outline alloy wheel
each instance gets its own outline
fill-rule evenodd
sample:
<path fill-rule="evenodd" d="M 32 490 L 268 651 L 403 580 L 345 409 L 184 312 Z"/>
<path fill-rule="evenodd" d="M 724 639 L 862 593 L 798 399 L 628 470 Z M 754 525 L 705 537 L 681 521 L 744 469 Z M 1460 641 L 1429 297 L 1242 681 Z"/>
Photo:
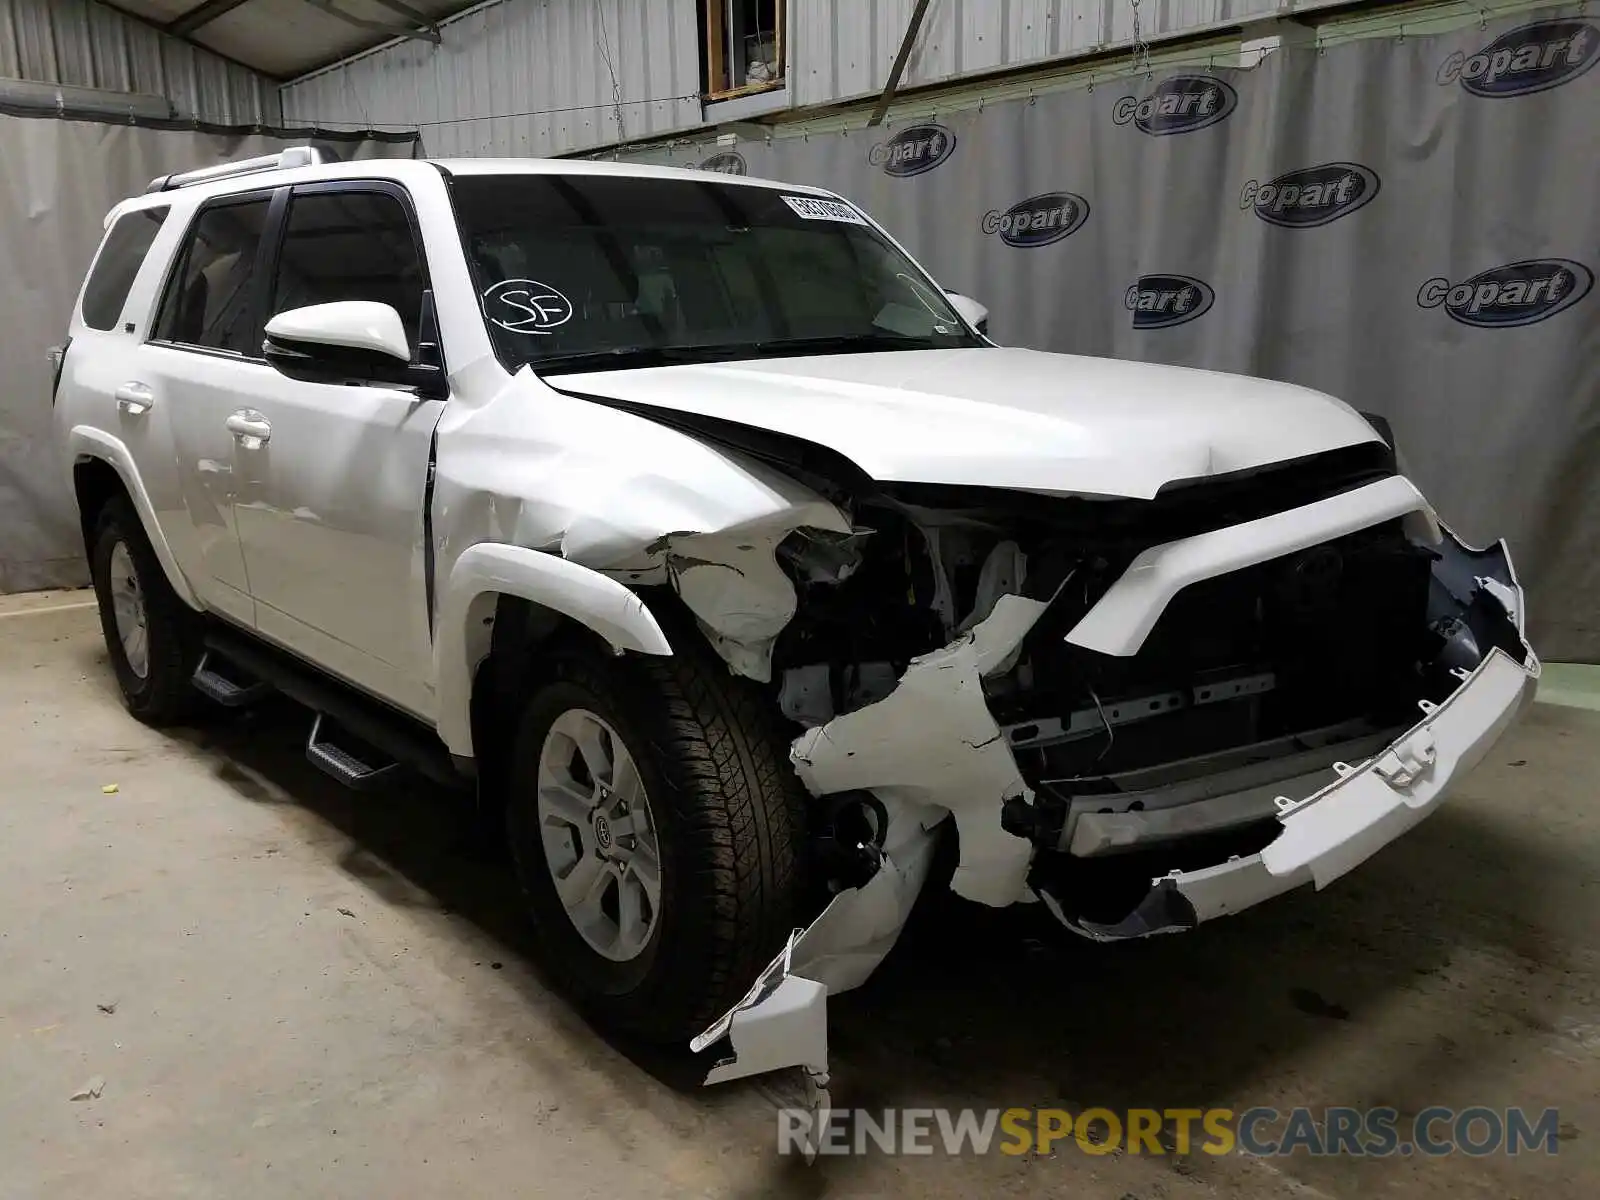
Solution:
<path fill-rule="evenodd" d="M 594 951 L 613 962 L 630 962 L 645 951 L 659 923 L 661 898 L 660 855 L 654 820 L 636 762 L 613 726 L 586 709 L 569 709 L 555 719 L 544 739 L 538 762 L 536 807 L 545 860 L 561 902 L 576 931 Z"/>

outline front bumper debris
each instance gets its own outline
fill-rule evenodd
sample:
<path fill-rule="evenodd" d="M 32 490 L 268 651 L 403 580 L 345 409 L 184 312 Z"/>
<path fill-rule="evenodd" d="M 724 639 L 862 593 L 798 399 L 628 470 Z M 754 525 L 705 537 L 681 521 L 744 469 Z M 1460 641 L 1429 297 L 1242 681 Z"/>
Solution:
<path fill-rule="evenodd" d="M 968 898 L 996 905 L 1040 899 L 1065 926 L 1093 941 L 1113 941 L 1185 930 L 1303 886 L 1325 887 L 1427 817 L 1441 804 L 1451 783 L 1480 761 L 1533 697 L 1542 667 L 1523 635 L 1525 602 L 1504 545 L 1470 550 L 1424 516 L 1443 541 L 1427 616 L 1460 624 L 1459 645 L 1472 646 L 1472 665 L 1449 670 L 1458 685 L 1438 705 L 1421 699 L 1422 719 L 1397 738 L 1354 740 L 1338 752 L 1360 751 L 1362 761 L 1332 763 L 1335 780 L 1317 789 L 1325 771 L 1279 778 L 1278 789 L 1317 788 L 1299 797 L 1276 795 L 1272 802 L 1282 830 L 1258 853 L 1156 878 L 1143 901 L 1123 919 L 1106 924 L 1070 914 L 1044 880 L 1029 875 L 1034 844 L 1000 829 L 1001 808 L 1008 798 L 1032 796 L 983 700 L 981 679 L 1005 667 L 1048 603 L 1004 595 L 989 616 L 949 646 L 913 661 L 890 696 L 806 732 L 791 754 L 803 782 L 818 796 L 858 789 L 875 795 L 887 814 L 878 869 L 864 885 L 841 891 L 810 926 L 794 934 L 742 1001 L 691 1043 L 696 1053 L 725 1042 L 729 1051 L 707 1072 L 708 1085 L 798 1066 L 816 1109 L 828 1105 L 827 997 L 860 986 L 893 947 L 927 876 L 939 822 L 953 815 L 962 853 L 951 887 Z M 1206 802 L 1253 802 L 1266 781 L 1240 775 L 1236 785 Z"/>
<path fill-rule="evenodd" d="M 1334 763 L 1337 780 L 1299 799 L 1280 795 L 1274 800 L 1282 830 L 1262 851 L 1201 869 L 1175 872 L 1153 880 L 1149 893 L 1133 912 L 1118 922 L 1102 923 L 1073 916 L 1046 887 L 1038 893 L 1055 916 L 1071 930 L 1095 941 L 1113 941 L 1186 930 L 1206 920 L 1238 912 L 1303 885 L 1324 888 L 1426 818 L 1442 803 L 1452 782 L 1479 762 L 1535 695 L 1542 667 L 1525 636 L 1525 598 L 1503 541 L 1480 551 L 1467 547 L 1441 526 L 1441 556 L 1435 567 L 1429 618 L 1459 615 L 1470 621 L 1496 609 L 1514 632 L 1515 653 L 1494 645 L 1471 670 L 1459 666 L 1449 673 L 1460 683 L 1440 704 L 1419 701 L 1424 717 L 1398 738 L 1358 764 Z"/>
<path fill-rule="evenodd" d="M 809 926 L 792 934 L 782 952 L 773 960 L 738 1004 L 690 1043 L 696 1054 L 726 1039 L 730 1052 L 709 1069 L 705 1083 L 716 1084 L 791 1067 L 801 1067 L 814 1087 L 814 1104 L 825 1108 L 829 1081 L 826 1012 L 827 996 L 851 990 L 866 980 L 892 949 L 927 876 L 935 843 L 935 828 L 945 814 L 923 806 L 884 801 L 889 823 L 883 835 L 880 868 L 863 886 L 841 891 Z"/>
<path fill-rule="evenodd" d="M 1541 665 L 1531 653 L 1523 664 L 1496 647 L 1443 703 L 1426 709 L 1424 719 L 1381 753 L 1361 765 L 1337 764 L 1341 779 L 1302 799 L 1277 798 L 1282 832 L 1259 853 L 1198 870 L 1174 873 L 1155 880 L 1145 900 L 1123 920 L 1105 925 L 1068 915 L 1047 889 L 1040 897 L 1063 924 L 1091 940 L 1112 941 L 1190 929 L 1202 921 L 1237 912 L 1308 883 L 1324 888 L 1424 819 L 1441 804 L 1452 781 L 1476 764 L 1512 723 L 1535 692 Z"/>

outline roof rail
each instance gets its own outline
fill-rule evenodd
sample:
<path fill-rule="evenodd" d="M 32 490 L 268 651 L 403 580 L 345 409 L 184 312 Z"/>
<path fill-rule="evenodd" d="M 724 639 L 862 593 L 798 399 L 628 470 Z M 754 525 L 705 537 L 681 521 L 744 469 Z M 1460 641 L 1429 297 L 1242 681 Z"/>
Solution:
<path fill-rule="evenodd" d="M 287 148 L 279 153 L 158 177 L 146 188 L 147 193 L 166 191 L 231 177 L 268 171 L 319 165 L 325 161 L 322 152 L 310 145 Z"/>

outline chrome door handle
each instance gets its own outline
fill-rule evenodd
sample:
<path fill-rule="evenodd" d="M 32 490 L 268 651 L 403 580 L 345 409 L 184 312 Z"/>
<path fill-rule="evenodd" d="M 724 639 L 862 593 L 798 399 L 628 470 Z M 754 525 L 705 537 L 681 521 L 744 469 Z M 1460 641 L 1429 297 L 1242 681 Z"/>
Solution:
<path fill-rule="evenodd" d="M 115 389 L 114 396 L 118 411 L 131 416 L 140 416 L 149 411 L 154 403 L 154 394 L 149 386 L 139 382 L 128 382 Z"/>
<path fill-rule="evenodd" d="M 241 410 L 232 414 L 226 419 L 225 426 L 237 439 L 248 446 L 252 444 L 258 446 L 270 440 L 271 428 L 270 422 L 260 413 L 254 410 Z"/>

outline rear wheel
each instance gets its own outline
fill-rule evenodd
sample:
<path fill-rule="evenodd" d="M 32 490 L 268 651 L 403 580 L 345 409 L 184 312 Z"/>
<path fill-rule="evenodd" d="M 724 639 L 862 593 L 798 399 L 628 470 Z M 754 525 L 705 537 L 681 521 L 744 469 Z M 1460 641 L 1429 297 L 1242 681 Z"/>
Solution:
<path fill-rule="evenodd" d="M 507 809 L 511 846 L 535 924 L 539 955 L 573 997 L 609 1024 L 662 1042 L 690 1039 L 736 1002 L 790 933 L 797 917 L 804 796 L 761 692 L 704 652 L 667 659 L 560 659 L 526 703 L 515 741 Z"/>
<path fill-rule="evenodd" d="M 120 496 L 108 500 L 96 517 L 90 552 L 91 574 L 108 652 L 126 706 L 133 715 L 152 725 L 179 722 L 192 714 L 199 698 L 190 683 L 200 654 L 198 618 L 174 593 L 132 505 Z"/>

